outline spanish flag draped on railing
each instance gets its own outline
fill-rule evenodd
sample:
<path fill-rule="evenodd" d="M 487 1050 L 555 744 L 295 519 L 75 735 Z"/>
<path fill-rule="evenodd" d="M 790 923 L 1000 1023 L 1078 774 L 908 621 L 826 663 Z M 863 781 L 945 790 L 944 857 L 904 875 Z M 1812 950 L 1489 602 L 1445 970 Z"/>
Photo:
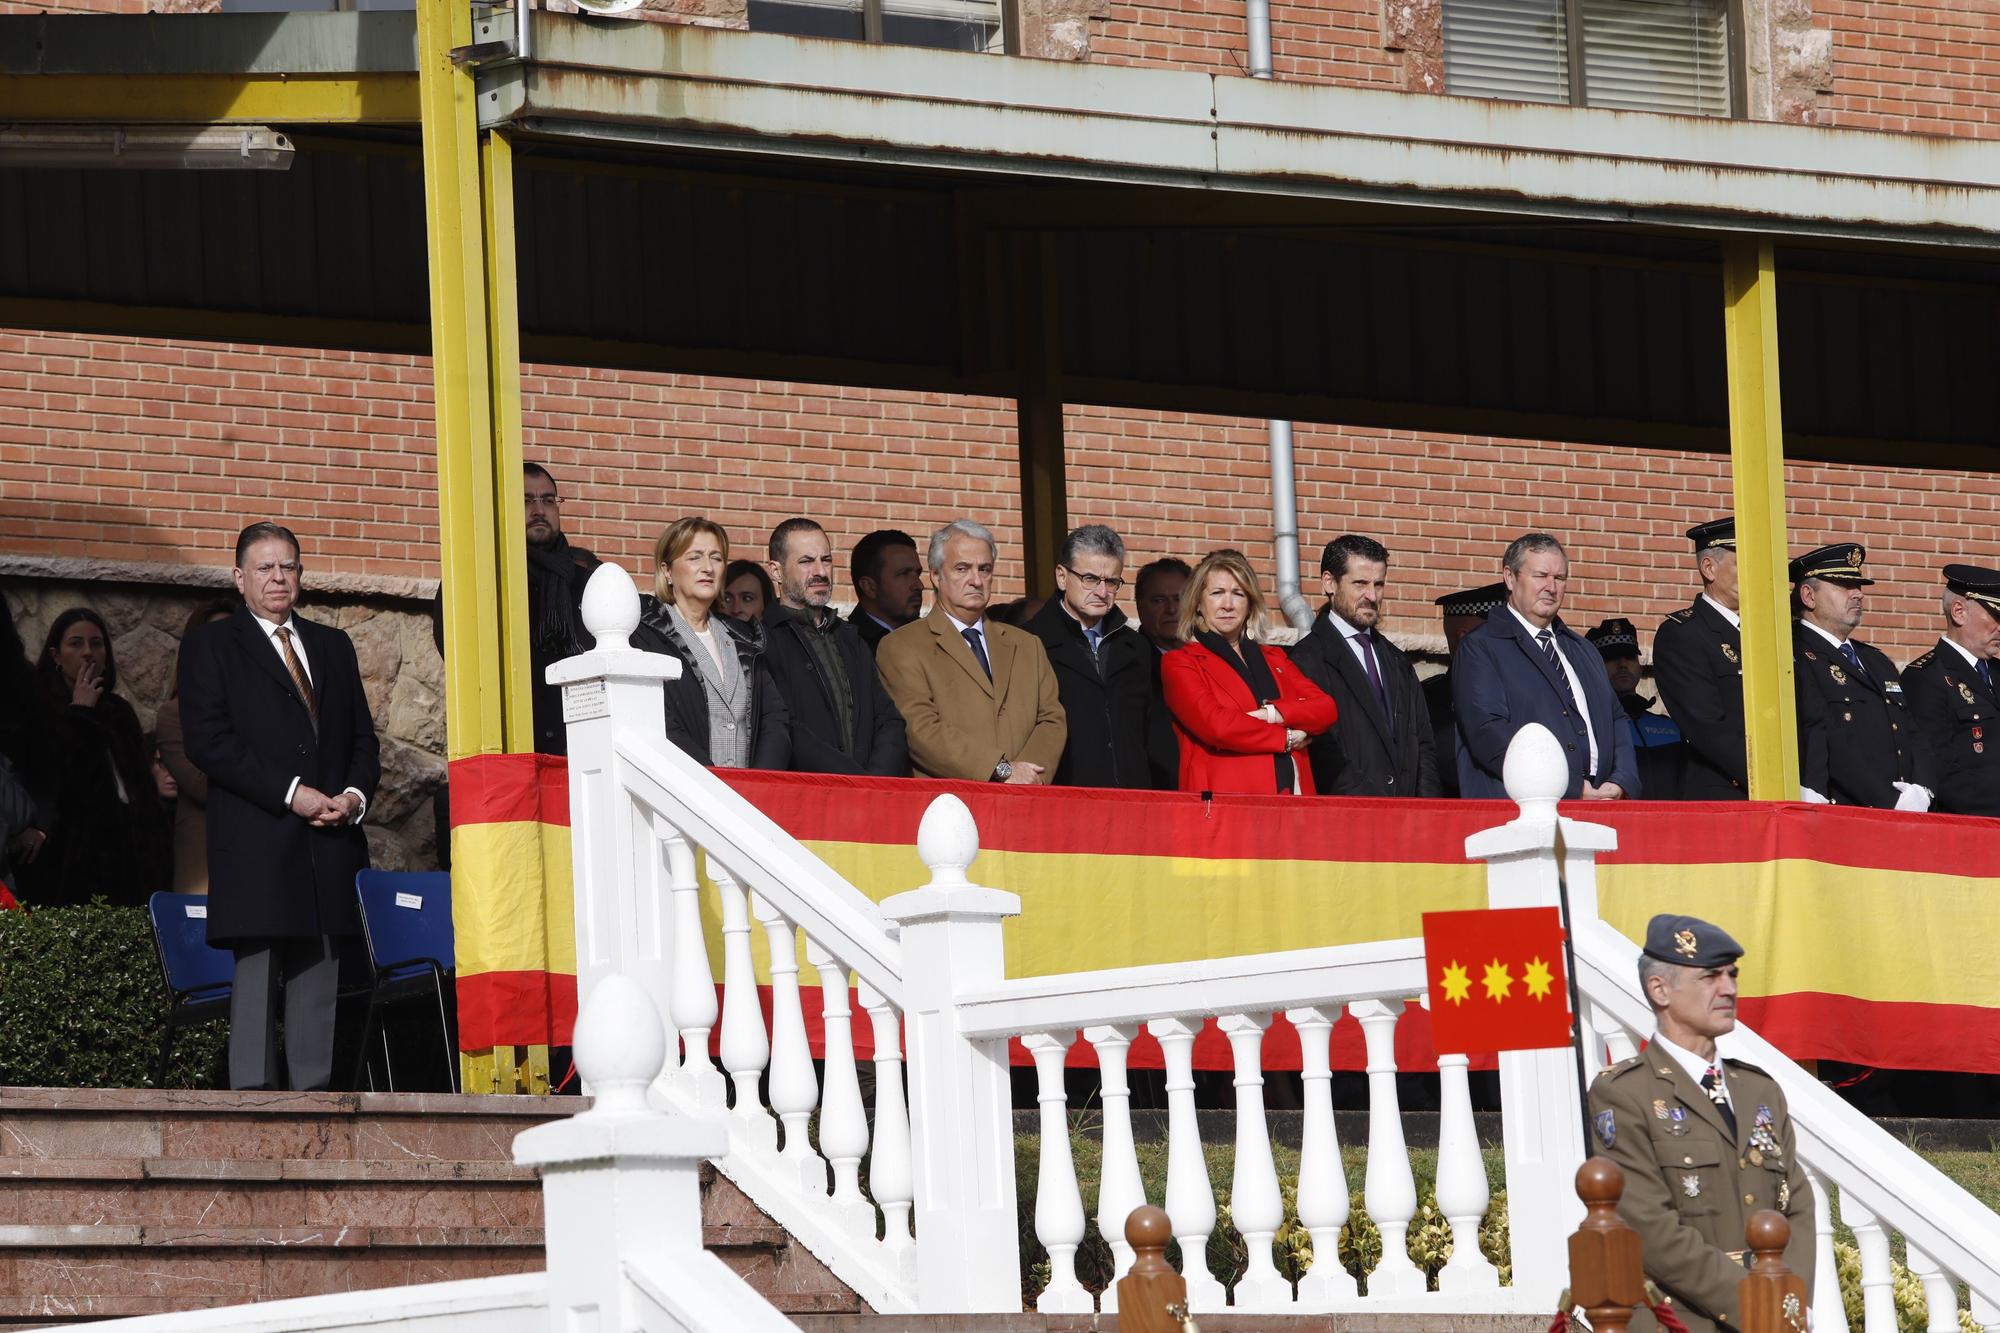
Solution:
<path fill-rule="evenodd" d="M 1005 925 L 1008 975 L 1017 977 L 1419 936 L 1423 913 L 1485 907 L 1485 866 L 1464 859 L 1465 836 L 1515 817 L 1511 803 L 1231 797 L 1073 790 L 730 771 L 728 783 L 874 900 L 926 882 L 914 842 L 923 810 L 940 791 L 952 790 L 971 807 L 983 847 L 971 877 L 1021 896 L 1022 914 Z M 1618 829 L 1619 849 L 1597 859 L 1603 918 L 1634 940 L 1655 911 L 1684 912 L 1723 924 L 1743 945 L 1743 1018 L 1795 1059 L 1840 1059 L 1882 1067 L 2000 1072 L 2000 839 L 1991 820 L 1780 804 L 1577 804 L 1563 812 Z M 461 1047 L 567 1042 L 575 1010 L 567 787 L 562 759 L 495 755 L 452 766 Z M 1399 1049 L 1413 1061 L 1425 1056 L 1429 1026 L 1413 1005 Z M 1296 1063 L 1296 1045 L 1280 1023 L 1265 1046 L 1273 1068 Z M 1206 1063 L 1227 1068 L 1227 1044 L 1211 1036 Z M 720 929 L 709 921 L 710 961 L 721 976 Z M 1357 1033 L 1342 1048 L 1352 1066 L 1361 1052 Z"/>

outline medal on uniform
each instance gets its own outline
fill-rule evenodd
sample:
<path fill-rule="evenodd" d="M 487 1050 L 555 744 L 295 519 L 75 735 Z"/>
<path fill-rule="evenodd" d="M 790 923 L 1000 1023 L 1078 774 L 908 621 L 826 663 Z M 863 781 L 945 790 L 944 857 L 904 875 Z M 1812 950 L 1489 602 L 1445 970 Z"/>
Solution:
<path fill-rule="evenodd" d="M 1722 642 L 1719 647 L 1726 660 L 1732 664 L 1739 664 L 1738 652 L 1730 645 Z"/>
<path fill-rule="evenodd" d="M 1669 1122 L 1666 1127 L 1669 1134 L 1676 1136 L 1686 1135 L 1689 1131 L 1686 1107 L 1676 1106 L 1671 1109 Z"/>
<path fill-rule="evenodd" d="M 1697 1198 L 1700 1194 L 1700 1179 L 1698 1175 L 1690 1174 L 1683 1177 L 1681 1182 L 1684 1194 L 1689 1198 Z"/>
<path fill-rule="evenodd" d="M 1844 685 L 1846 682 L 1845 674 L 1839 666 L 1830 664 L 1829 669 L 1830 675 L 1834 683 Z"/>
<path fill-rule="evenodd" d="M 1964 682 L 1959 682 L 1957 687 L 1963 699 L 1969 704 L 1976 705 L 1976 699 L 1969 687 Z"/>
<path fill-rule="evenodd" d="M 1665 1121 L 1669 1119 L 1669 1111 L 1664 1099 L 1655 1099 L 1652 1103 L 1653 1110 L 1657 1120 Z"/>
<path fill-rule="evenodd" d="M 1789 1180 L 1781 1178 L 1778 1187 L 1776 1205 L 1779 1211 L 1785 1211 L 1789 1204 Z"/>
<path fill-rule="evenodd" d="M 1753 1166 L 1761 1166 L 1763 1163 L 1763 1154 L 1759 1148 L 1754 1146 L 1749 1149 L 1747 1156 L 1748 1163 Z"/>

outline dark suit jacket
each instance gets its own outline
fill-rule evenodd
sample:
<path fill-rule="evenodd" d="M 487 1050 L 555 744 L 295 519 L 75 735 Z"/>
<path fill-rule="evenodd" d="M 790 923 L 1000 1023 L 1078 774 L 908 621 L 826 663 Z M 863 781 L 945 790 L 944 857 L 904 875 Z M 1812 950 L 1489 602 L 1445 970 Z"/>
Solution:
<path fill-rule="evenodd" d="M 1887 656 L 1873 646 L 1852 639 L 1867 676 L 1859 676 L 1824 636 L 1794 621 L 1795 676 L 1799 708 L 1798 722 L 1802 749 L 1809 753 L 1823 745 L 1827 785 L 1817 786 L 1804 775 L 1801 780 L 1836 803 L 1893 809 L 1899 795 L 1892 782 L 1905 781 L 1936 790 L 1928 753 L 1917 720 L 1906 706 L 1900 677 Z"/>
<path fill-rule="evenodd" d="M 1985 686 L 1977 672 L 1955 648 L 1943 642 L 1911 663 L 1901 674 L 1905 695 L 1929 758 L 1929 771 L 1936 783 L 1934 808 L 1941 812 L 2000 817 L 2000 733 L 1993 730 L 2000 721 L 2000 696 Z"/>
<path fill-rule="evenodd" d="M 1653 669 L 1664 705 L 1681 730 L 1690 752 L 1682 792 L 1689 800 L 1747 800 L 1746 732 L 1743 707 L 1740 630 L 1704 598 L 1697 598 L 1692 606 L 1672 613 L 1658 628 L 1653 646 Z"/>
<path fill-rule="evenodd" d="M 791 729 L 791 766 L 794 771 L 901 777 L 910 776 L 904 721 L 881 683 L 872 654 L 850 622 L 834 619 L 833 646 L 843 664 L 853 700 L 853 745 L 850 751 L 841 747 L 832 690 L 804 636 L 814 632 L 802 623 L 802 614 L 782 605 L 771 607 L 765 618 L 766 661 L 789 714 Z"/>
<path fill-rule="evenodd" d="M 240 606 L 229 619 L 197 626 L 184 640 L 179 657 L 179 696 L 186 753 L 208 777 L 209 941 L 220 946 L 246 939 L 359 933 L 354 874 L 368 864 L 367 841 L 359 825 L 318 830 L 290 810 L 286 799 L 293 777 L 330 796 L 352 786 L 372 802 L 379 776 L 378 745 L 352 642 L 344 632 L 292 614 L 316 697 L 317 719 L 309 712 L 282 660 L 248 609 Z"/>
<path fill-rule="evenodd" d="M 1055 675 L 1068 726 L 1067 742 L 1053 779 L 1054 785 L 1146 789 L 1155 785 L 1148 755 L 1150 719 L 1153 708 L 1152 669 L 1147 656 L 1157 655 L 1151 644 L 1127 623 L 1122 611 L 1114 606 L 1102 621 L 1105 633 L 1094 659 L 1081 624 L 1065 610 L 1059 597 L 1053 597 L 1022 627 L 1041 640 Z"/>
<path fill-rule="evenodd" d="M 892 632 L 877 622 L 857 605 L 847 617 L 848 621 L 855 629 L 858 636 L 871 655 L 876 652 L 882 639 Z"/>
<path fill-rule="evenodd" d="M 1325 795 L 1435 797 L 1442 795 L 1431 720 L 1413 666 L 1402 652 L 1378 633 L 1375 637 L 1377 663 L 1389 698 L 1393 722 L 1385 717 L 1373 686 L 1328 609 L 1321 612 L 1308 635 L 1292 648 L 1293 660 L 1305 675 L 1336 701 L 1339 716 L 1333 727 L 1314 740 L 1308 748 L 1317 791 Z"/>
<path fill-rule="evenodd" d="M 1571 771 L 1566 797 L 1577 798 L 1589 773 L 1589 736 L 1565 677 L 1549 660 L 1508 605 L 1502 604 L 1460 644 L 1451 672 L 1460 743 L 1458 760 L 1461 795 L 1467 798 L 1506 798 L 1501 774 L 1506 750 L 1516 733 L 1529 723 L 1541 723 L 1565 749 Z M 1628 798 L 1642 795 L 1635 753 L 1599 650 L 1557 618 L 1553 623 L 1556 645 L 1578 677 L 1599 751 L 1599 783 L 1615 782 Z"/>

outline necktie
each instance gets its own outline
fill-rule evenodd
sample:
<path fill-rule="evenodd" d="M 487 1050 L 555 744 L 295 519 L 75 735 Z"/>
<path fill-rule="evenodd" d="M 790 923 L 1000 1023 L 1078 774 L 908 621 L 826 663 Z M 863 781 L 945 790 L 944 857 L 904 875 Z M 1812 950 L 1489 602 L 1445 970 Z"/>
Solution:
<path fill-rule="evenodd" d="M 1380 672 L 1371 630 L 1362 629 L 1357 636 L 1363 646 L 1363 660 L 1368 678 L 1381 709 L 1390 738 L 1394 738 L 1394 721 L 1386 688 Z"/>
<path fill-rule="evenodd" d="M 960 631 L 981 667 L 991 680 L 992 671 L 986 651 L 983 645 L 983 637 L 977 627 L 969 627 Z"/>
<path fill-rule="evenodd" d="M 1851 640 L 1841 643 L 1840 651 L 1859 679 L 1866 683 L 1872 684 L 1872 679 L 1862 664 L 1857 651 Z"/>
<path fill-rule="evenodd" d="M 1736 1121 L 1725 1090 L 1722 1085 L 1719 1068 L 1711 1064 L 1701 1079 L 1701 1086 L 1720 1112 L 1730 1135 L 1734 1138 L 1737 1132 Z"/>
<path fill-rule="evenodd" d="M 1100 651 L 1103 632 L 1101 626 L 1090 628 L 1085 630 L 1087 642 L 1095 664 L 1101 675 L 1102 669 Z"/>
<path fill-rule="evenodd" d="M 1982 659 L 1977 662 L 1977 669 L 1984 685 L 1989 693 L 1991 693 L 1993 685 L 1989 661 Z"/>
<path fill-rule="evenodd" d="M 274 632 L 279 642 L 286 665 L 311 717 L 316 721 L 317 714 L 316 705 L 310 679 L 292 645 L 290 630 L 280 625 Z"/>
<path fill-rule="evenodd" d="M 1545 628 L 1535 636 L 1555 671 L 1561 687 L 1573 706 L 1577 708 L 1579 717 L 1583 715 L 1583 709 L 1570 686 L 1568 676 L 1564 669 L 1551 629 Z"/>

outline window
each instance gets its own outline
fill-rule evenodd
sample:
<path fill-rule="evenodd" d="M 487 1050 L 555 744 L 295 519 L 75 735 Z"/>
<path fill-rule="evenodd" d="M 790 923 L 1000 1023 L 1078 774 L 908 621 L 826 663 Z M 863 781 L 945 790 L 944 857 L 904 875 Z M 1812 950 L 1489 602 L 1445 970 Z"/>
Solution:
<path fill-rule="evenodd" d="M 952 50 L 1000 52 L 1003 48 L 1002 18 L 999 0 L 748 0 L 749 25 L 752 30 Z"/>
<path fill-rule="evenodd" d="M 1732 45 L 1731 0 L 1443 0 L 1446 89 L 1451 94 L 1526 101 L 1715 116 L 1736 114 Z"/>

